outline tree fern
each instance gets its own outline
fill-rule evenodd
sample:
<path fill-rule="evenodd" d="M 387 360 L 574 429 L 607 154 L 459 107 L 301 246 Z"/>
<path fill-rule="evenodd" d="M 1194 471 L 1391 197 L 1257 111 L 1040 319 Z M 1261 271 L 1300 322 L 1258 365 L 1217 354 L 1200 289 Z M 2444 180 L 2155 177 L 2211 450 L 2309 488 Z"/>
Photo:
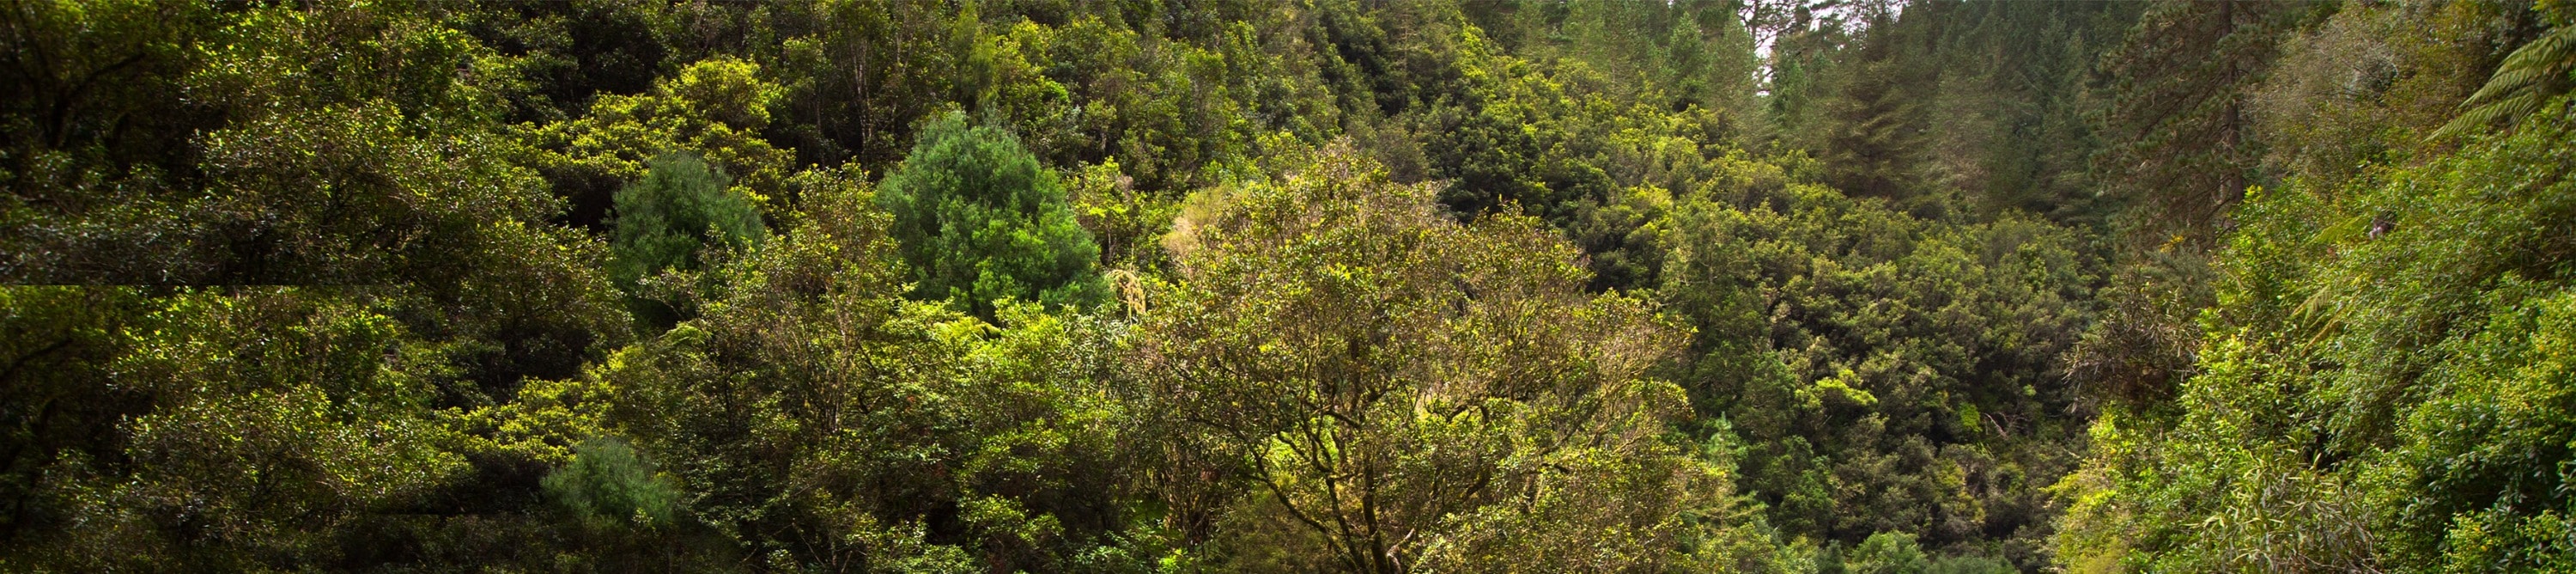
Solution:
<path fill-rule="evenodd" d="M 2543 102 L 2567 91 L 2570 86 L 2569 71 L 2576 66 L 2576 26 L 2559 26 L 2508 55 L 2488 83 L 2461 104 L 2465 111 L 2429 136 L 2431 140 L 2464 135 L 2472 130 L 2501 122 L 2512 123 L 2538 109 Z"/>

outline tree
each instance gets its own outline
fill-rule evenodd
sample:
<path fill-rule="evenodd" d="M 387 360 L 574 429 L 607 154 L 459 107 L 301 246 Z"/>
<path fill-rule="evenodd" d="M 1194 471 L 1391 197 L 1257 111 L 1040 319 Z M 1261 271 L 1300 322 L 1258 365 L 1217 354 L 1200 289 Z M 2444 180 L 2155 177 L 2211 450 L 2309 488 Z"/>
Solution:
<path fill-rule="evenodd" d="M 755 556 L 780 568 L 850 569 L 895 555 L 885 543 L 898 540 L 919 552 L 948 553 L 911 532 L 931 506 L 956 500 L 943 467 L 973 447 L 954 402 L 936 399 L 955 380 L 959 341 L 940 336 L 957 317 L 934 306 L 903 302 L 883 214 L 868 208 L 866 184 L 850 169 L 809 176 L 798 224 L 768 247 L 706 270 L 716 278 L 694 293 L 704 313 L 619 353 L 593 374 L 600 382 L 606 431 L 631 438 L 687 489 L 683 501 L 720 543 L 713 559 L 729 554 Z"/>
<path fill-rule="evenodd" d="M 10 36 L 81 30 L 93 39 L 40 49 L 58 55 L 118 47 L 78 58 L 14 60 L 92 79 L 32 87 L 64 88 L 62 138 L 2 153 L 17 165 L 5 232 L 12 281 L 156 284 L 49 294 L 50 304 L 96 307 L 70 331 L 49 313 L 7 312 L 0 329 L 27 334 L 23 368 L 60 369 L 36 380 L 9 375 L 37 411 L 10 411 L 11 436 L 12 530 L 43 535 L 11 539 L 0 554 L 6 569 L 301 569 L 385 559 L 397 549 L 433 546 L 464 523 L 488 538 L 510 538 L 523 523 L 504 510 L 513 492 L 488 480 L 530 460 L 485 442 L 452 415 L 507 400 L 529 379 L 577 376 L 597 344 L 615 345 L 625 332 L 595 243 L 547 221 L 560 210 L 484 104 L 501 79 L 489 54 L 436 13 L 371 7 L 245 7 L 234 11 L 137 10 L 125 5 L 29 4 L 9 7 Z M 97 101 L 80 103 L 81 83 L 112 87 Z M 91 55 L 133 62 L 84 70 Z"/>
<path fill-rule="evenodd" d="M 1010 570 L 1063 571 L 1085 556 L 1137 545 L 1150 561 L 1152 531 L 1129 531 L 1120 421 L 1129 419 L 1106 388 L 1115 330 L 1088 318 L 1047 316 L 1030 303 L 1001 307 L 1000 326 L 958 313 L 937 302 L 906 301 L 888 215 L 875 210 L 862 172 L 849 167 L 811 172 L 794 179 L 805 202 L 789 232 L 767 248 L 710 268 L 703 313 L 646 342 L 623 349 L 594 374 L 606 431 L 629 437 L 684 486 L 683 502 L 715 548 L 692 559 L 747 555 L 779 569 L 853 570 L 902 563 L 954 569 L 975 558 Z"/>
<path fill-rule="evenodd" d="M 642 458 L 622 439 L 604 436 L 576 445 L 571 462 L 547 475 L 540 483 L 552 501 L 580 521 L 602 524 L 648 528 L 673 523 L 680 493 L 667 477 L 656 474 L 653 464 Z"/>
<path fill-rule="evenodd" d="M 1207 436 L 1218 451 L 1242 463 L 1251 492 L 1235 513 L 1283 517 L 1298 534 L 1287 537 L 1305 566 L 1355 572 L 1398 572 L 1421 568 L 1493 570 L 1642 569 L 1675 560 L 1685 511 L 1724 505 L 1723 469 L 1707 467 L 1670 442 L 1663 423 L 1683 405 L 1677 388 L 1642 374 L 1678 344 L 1680 333 L 1656 321 L 1639 299 L 1586 294 L 1573 250 L 1531 217 L 1499 215 L 1461 226 L 1438 211 L 1430 186 L 1392 184 L 1377 166 L 1336 145 L 1279 179 L 1223 192 L 1221 210 L 1180 224 L 1180 277 L 1156 290 L 1138 327 L 1135 361 L 1168 416 Z"/>
<path fill-rule="evenodd" d="M 884 180 L 874 202 L 893 216 L 890 234 L 901 244 L 901 260 L 908 266 L 916 299 L 947 301 L 950 305 L 982 317 L 994 317 L 995 301 L 1005 298 L 1081 308 L 1106 299 L 1107 288 L 1097 269 L 1098 247 L 1076 222 L 1056 174 L 1039 166 L 1036 160 L 1014 137 L 994 126 L 969 126 L 963 113 L 949 113 L 924 127 L 910 156 Z"/>
<path fill-rule="evenodd" d="M 65 528 L 42 536 L 50 550 L 7 557 L 20 564 L 77 570 L 293 567 L 366 551 L 375 540 L 339 540 L 335 534 L 376 522 L 380 514 L 423 505 L 471 469 L 456 448 L 466 440 L 430 406 L 447 368 L 438 345 L 422 341 L 386 314 L 396 300 L 362 291 L 268 287 L 231 292 L 197 291 L 160 299 L 119 342 L 132 350 L 103 365 L 124 390 L 100 395 L 132 409 L 115 424 L 107 449 L 62 451 L 38 500 L 50 502 Z"/>
<path fill-rule="evenodd" d="M 1932 40 L 1938 30 L 1933 19 L 1922 15 L 1942 7 L 1936 4 L 1909 10 L 1901 21 L 1893 14 L 1872 14 L 1856 39 L 1831 55 L 1839 60 L 1831 67 L 1834 92 L 1813 103 L 1820 115 L 1809 151 L 1822 162 L 1824 182 L 1849 195 L 1903 199 L 1921 190 L 1917 166 L 1934 153 L 1922 149 L 1929 122 L 1925 110 L 1941 77 Z"/>
<path fill-rule="evenodd" d="M 642 177 L 627 185 L 616 194 L 611 249 L 615 257 L 610 274 L 620 285 L 633 290 L 640 280 L 665 269 L 696 270 L 701 266 L 699 252 L 705 248 L 741 249 L 759 246 L 767 234 L 759 215 L 749 202 L 728 188 L 731 179 L 691 154 L 675 153 L 652 159 Z"/>
<path fill-rule="evenodd" d="M 2314 4 L 2293 2 L 2174 2 L 2158 3 L 2143 14 L 2120 45 L 2102 56 L 2100 93 L 2107 105 L 2099 117 L 2098 132 L 2114 145 L 2096 159 L 2094 180 L 2114 186 L 2105 192 L 2129 204 L 2133 230 L 2148 238 L 2146 245 L 2162 244 L 2163 231 L 2175 231 L 2205 241 L 2221 225 L 2220 218 L 2252 185 L 2263 181 L 2257 169 L 2262 147 L 2252 132 L 2248 105 L 2251 89 L 2263 80 L 2278 53 L 2281 38 L 2313 10 Z"/>

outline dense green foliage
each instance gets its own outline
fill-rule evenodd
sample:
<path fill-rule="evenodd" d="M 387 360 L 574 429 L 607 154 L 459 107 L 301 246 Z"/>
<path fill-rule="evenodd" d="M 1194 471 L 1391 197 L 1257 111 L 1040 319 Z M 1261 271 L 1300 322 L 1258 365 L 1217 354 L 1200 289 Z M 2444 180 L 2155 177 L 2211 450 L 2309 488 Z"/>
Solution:
<path fill-rule="evenodd" d="M 2431 137 L 2455 136 L 2484 125 L 2501 121 L 2512 122 L 2538 111 L 2555 97 L 2568 92 L 2574 81 L 2569 80 L 2570 72 L 2576 72 L 2576 26 L 2569 26 L 2565 14 L 2553 13 L 2555 28 L 2521 46 L 2505 57 L 2489 82 L 2460 104 L 2464 110 L 2462 114 L 2434 132 Z"/>
<path fill-rule="evenodd" d="M 614 523 L 624 522 L 646 527 L 667 525 L 673 521 L 678 492 L 668 479 L 655 473 L 650 464 L 638 458 L 632 448 L 616 438 L 598 438 L 576 445 L 571 461 L 548 474 L 541 483 L 548 498 L 560 506 L 562 510 L 587 521 Z"/>
<path fill-rule="evenodd" d="M 2020 217 L 1970 224 L 1908 218 L 1875 199 L 1852 199 L 1812 185 L 1792 184 L 1775 191 L 1678 206 L 1665 239 L 1673 246 L 1662 291 L 1670 310 L 1692 321 L 1700 335 L 1684 371 L 1705 414 L 1723 418 L 1747 443 L 1742 461 L 1746 487 L 1774 509 L 1772 520 L 1782 531 L 1852 541 L 1879 532 L 1906 532 L 1943 545 L 2029 539 L 2025 530 L 2044 531 L 2048 517 L 2043 487 L 2072 466 L 2061 445 L 2081 429 L 2063 415 L 2078 399 L 2055 361 L 2084 329 L 2093 261 L 2079 252 L 2071 233 Z M 2034 560 L 2036 547 L 1996 549 Z"/>
<path fill-rule="evenodd" d="M 2572 4 L 2559 0 L 2024 2 L 1937 0 L 938 2 L 933 1 L 214 3 L 26 0 L 0 6 L 0 571 L 1503 572 L 2576 571 L 2576 172 Z"/>
<path fill-rule="evenodd" d="M 2569 437 L 2576 437 L 2576 380 L 2568 376 L 2572 252 L 2565 233 L 2576 225 L 2576 179 L 2570 179 L 2576 118 L 2562 101 L 2532 115 L 2517 133 L 2471 144 L 2457 154 L 2420 165 L 2376 170 L 2334 189 L 2266 191 L 2237 212 L 2244 224 L 2221 259 L 2226 281 L 2206 322 L 2205 356 L 2171 408 L 2119 412 L 2097 423 L 2094 460 L 2072 485 L 2082 492 L 2068 539 L 2074 557 L 2181 570 L 2389 568 L 2412 571 L 2558 571 L 2576 566 L 2567 544 Z"/>
<path fill-rule="evenodd" d="M 610 245 L 614 260 L 610 273 L 619 283 L 631 287 L 644 277 L 666 269 L 694 270 L 700 266 L 698 251 L 710 247 L 745 249 L 766 235 L 758 215 L 747 201 L 725 192 L 730 179 L 695 157 L 674 155 L 653 160 L 641 178 L 621 189 L 615 197 Z"/>
<path fill-rule="evenodd" d="M 1204 446 L 1255 485 L 1242 504 L 1282 511 L 1288 533 L 1258 528 L 1216 540 L 1220 547 L 1257 545 L 1298 558 L 1288 563 L 1243 552 L 1227 568 L 1294 570 L 1322 555 L 1350 571 L 1385 572 L 1410 568 L 1479 569 L 1500 563 L 1534 571 L 1563 571 L 1610 563 L 1638 569 L 1711 558 L 1686 542 L 1719 534 L 1685 516 L 1723 513 L 1731 502 L 1724 469 L 1693 458 L 1690 441 L 1663 431 L 1685 402 L 1678 388 L 1643 373 L 1676 346 L 1680 333 L 1658 323 L 1638 299 L 1585 293 L 1572 249 L 1529 217 L 1499 216 L 1460 226 L 1440 214 L 1428 186 L 1394 184 L 1346 149 L 1331 149 L 1304 168 L 1225 193 L 1223 209 L 1187 222 L 1178 283 L 1155 291 L 1137 328 L 1138 367 L 1173 421 L 1212 432 Z"/>
<path fill-rule="evenodd" d="M 949 113 L 924 126 L 912 154 L 882 181 L 876 204 L 893 216 L 892 236 L 901 244 L 902 258 L 914 271 L 915 295 L 927 298 L 943 298 L 986 317 L 993 314 L 992 302 L 1006 298 L 1061 306 L 1081 306 L 1100 302 L 1107 288 L 1096 271 L 1100 250 L 1077 223 L 1055 174 L 1041 169 L 1034 157 L 1011 136 L 992 127 L 968 127 L 961 114 Z"/>

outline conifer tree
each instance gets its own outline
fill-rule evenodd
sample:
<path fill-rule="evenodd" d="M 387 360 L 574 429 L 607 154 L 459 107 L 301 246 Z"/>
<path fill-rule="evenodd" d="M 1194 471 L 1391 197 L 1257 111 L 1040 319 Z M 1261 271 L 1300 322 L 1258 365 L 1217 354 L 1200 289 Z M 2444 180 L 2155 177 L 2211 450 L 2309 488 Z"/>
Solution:
<path fill-rule="evenodd" d="M 2251 89 L 2263 79 L 2274 61 L 2282 35 L 2295 27 L 2314 5 L 2290 2 L 2175 2 L 2161 3 L 2147 10 L 2119 47 L 2104 55 L 2099 70 L 2106 83 L 2101 96 L 2107 101 L 2098 129 L 2115 144 L 2096 160 L 2096 180 L 2112 187 L 2104 192 L 2136 208 L 2133 229 L 2155 236 L 2157 230 L 2173 230 L 2205 238 L 2226 208 L 2239 200 L 2249 186 L 2263 181 L 2258 171 L 2261 144 L 2252 133 L 2248 102 Z"/>
<path fill-rule="evenodd" d="M 745 199 L 727 190 L 731 178 L 690 154 L 668 154 L 652 160 L 644 177 L 627 185 L 615 197 L 612 250 L 616 257 L 612 276 L 622 285 L 633 288 L 639 280 L 663 269 L 697 269 L 700 263 L 698 253 L 710 239 L 727 248 L 757 245 L 765 232 L 757 213 Z"/>
<path fill-rule="evenodd" d="M 1096 266 L 1099 250 L 1088 233 L 1077 224 L 1060 181 L 1009 133 L 992 126 L 970 126 L 963 114 L 953 112 L 934 120 L 921 130 L 918 142 L 901 167 L 886 177 L 874 202 L 893 215 L 892 235 L 901 243 L 901 258 L 911 268 L 915 298 L 948 301 L 952 306 L 991 318 L 995 301 L 1006 297 L 1055 306 L 1085 306 L 1105 300 L 1106 288 Z"/>

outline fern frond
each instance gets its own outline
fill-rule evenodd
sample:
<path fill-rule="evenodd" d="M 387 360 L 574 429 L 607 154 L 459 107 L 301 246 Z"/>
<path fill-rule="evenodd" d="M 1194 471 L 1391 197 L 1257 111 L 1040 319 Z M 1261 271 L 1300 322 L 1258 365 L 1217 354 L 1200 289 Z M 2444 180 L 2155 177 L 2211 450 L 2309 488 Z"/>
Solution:
<path fill-rule="evenodd" d="M 2535 90 L 2527 89 L 2523 91 L 2465 112 L 2430 135 L 2427 139 L 2439 139 L 2463 135 L 2472 130 L 2502 122 L 2510 122 L 2537 110 L 2545 98 Z"/>
<path fill-rule="evenodd" d="M 2542 102 L 2567 90 L 2570 70 L 2576 68 L 2576 26 L 2564 26 L 2553 30 L 2519 48 L 2505 58 L 2487 83 L 2460 104 L 2461 114 L 2428 136 L 2427 141 L 2454 137 L 2500 122 L 2509 124 L 2538 109 Z"/>

